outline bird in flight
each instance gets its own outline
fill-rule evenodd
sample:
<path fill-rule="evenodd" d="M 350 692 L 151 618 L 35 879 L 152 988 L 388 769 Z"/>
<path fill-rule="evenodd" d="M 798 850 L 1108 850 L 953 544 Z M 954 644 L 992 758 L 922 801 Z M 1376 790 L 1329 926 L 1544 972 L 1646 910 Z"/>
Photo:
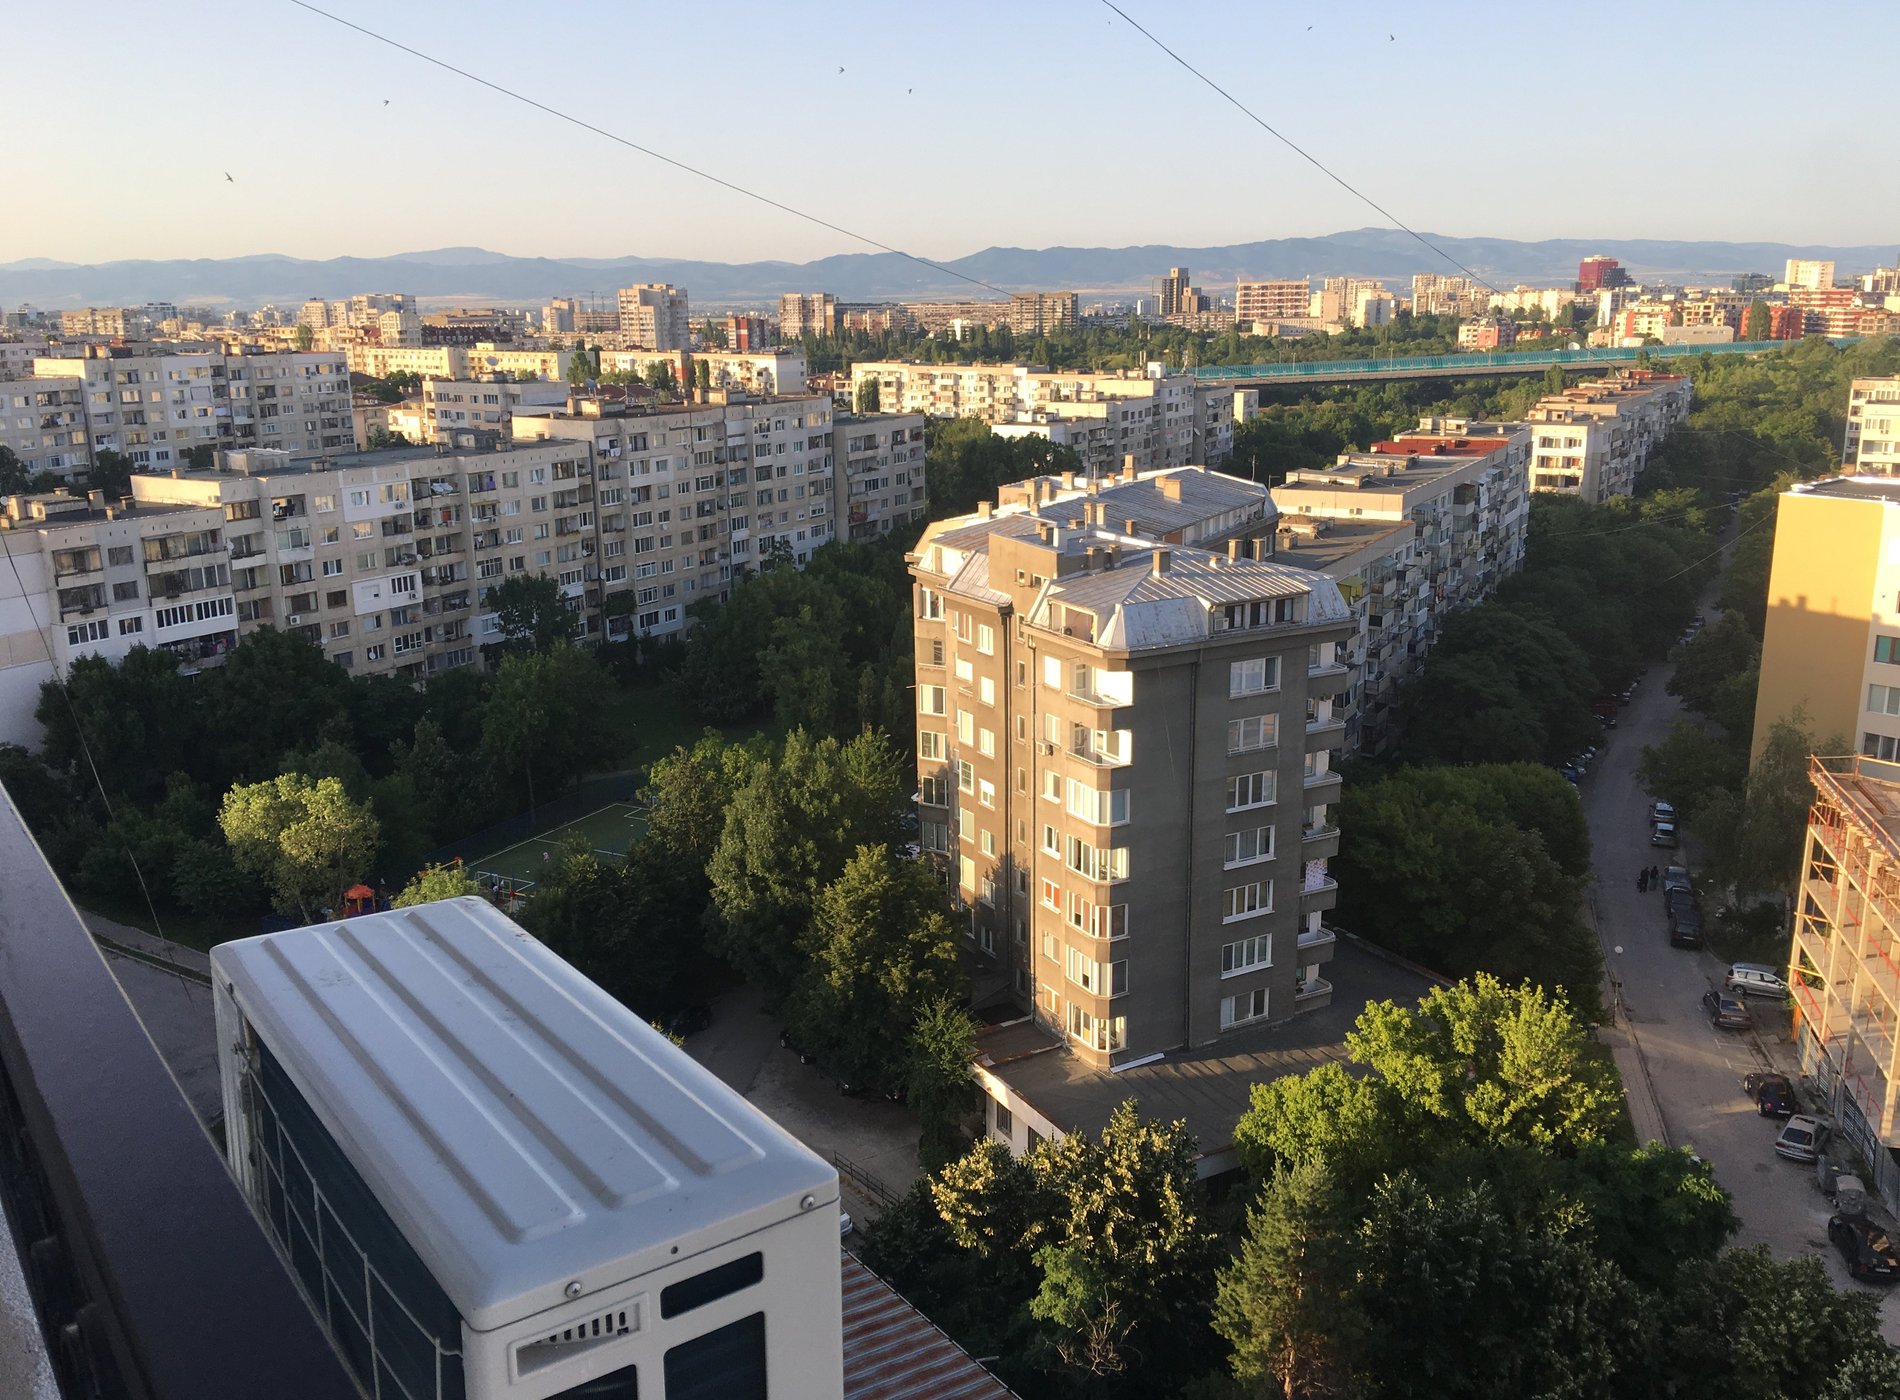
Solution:
<path fill-rule="evenodd" d="M 845 68 L 842 66 L 840 66 L 837 71 L 841 75 L 845 72 Z"/>
<path fill-rule="evenodd" d="M 1389 41 L 1396 42 L 1396 36 L 1389 33 Z"/>
<path fill-rule="evenodd" d="M 229 182 L 234 183 L 234 179 L 229 172 L 224 172 L 224 178 Z"/>
<path fill-rule="evenodd" d="M 388 99 L 384 99 L 382 105 L 386 107 L 391 104 Z"/>

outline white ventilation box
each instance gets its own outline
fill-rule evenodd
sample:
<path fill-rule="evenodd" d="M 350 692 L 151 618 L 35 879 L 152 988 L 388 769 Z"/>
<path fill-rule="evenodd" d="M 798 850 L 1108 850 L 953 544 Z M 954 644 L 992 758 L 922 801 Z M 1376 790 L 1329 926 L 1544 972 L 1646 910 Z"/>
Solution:
<path fill-rule="evenodd" d="M 839 1400 L 842 1387 L 837 1175 L 833 1169 L 483 899 L 463 898 L 228 943 L 212 951 L 227 1140 L 232 1168 L 366 1393 L 382 1400 L 752 1400 Z"/>

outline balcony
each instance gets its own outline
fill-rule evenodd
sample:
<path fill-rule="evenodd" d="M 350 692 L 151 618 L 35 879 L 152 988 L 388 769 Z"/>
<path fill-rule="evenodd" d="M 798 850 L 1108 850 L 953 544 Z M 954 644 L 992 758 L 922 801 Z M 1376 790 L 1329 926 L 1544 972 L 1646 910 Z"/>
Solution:
<path fill-rule="evenodd" d="M 150 1400 L 348 1400 L 358 1394 L 146 1032 L 6 796 L 0 793 L 0 988 L 0 1113 L 7 1150 L 0 1152 L 0 1196 L 13 1231 L 0 1244 L 29 1260 L 25 1299 L 7 1295 L 0 1306 L 41 1332 L 61 1394 L 146 1397 Z M 8 1365 L 27 1358 L 10 1346 L 0 1365 L 0 1387 L 22 1400 L 35 1393 Z"/>
<path fill-rule="evenodd" d="M 1304 798 L 1309 805 L 1337 801 L 1341 786 L 1341 775 L 1336 771 L 1328 771 L 1323 773 L 1304 777 L 1302 783 Z"/>
<path fill-rule="evenodd" d="M 1296 946 L 1303 966 L 1331 959 L 1337 943 L 1337 931 L 1322 925 L 1316 929 L 1303 929 L 1299 932 Z"/>
<path fill-rule="evenodd" d="M 1329 876 L 1323 875 L 1317 878 L 1309 878 L 1304 881 L 1300 894 L 1299 912 L 1303 916 L 1316 912 L 1324 912 L 1335 908 L 1337 903 L 1338 882 Z"/>
<path fill-rule="evenodd" d="M 1301 857 L 1306 860 L 1327 859 L 1337 854 L 1339 847 L 1339 830 L 1336 825 L 1328 824 L 1306 825 L 1302 831 Z"/>
<path fill-rule="evenodd" d="M 1330 1004 L 1333 988 L 1332 983 L 1317 975 L 1304 978 L 1295 985 L 1295 1006 L 1297 1011 L 1316 1010 Z"/>
<path fill-rule="evenodd" d="M 1345 724 L 1343 716 L 1323 720 L 1310 720 L 1305 723 L 1305 752 L 1310 753 L 1340 749 L 1345 743 Z"/>
<path fill-rule="evenodd" d="M 1309 669 L 1307 673 L 1308 694 L 1316 698 L 1341 694 L 1351 687 L 1351 668 L 1343 664 L 1335 663 L 1328 666 Z"/>

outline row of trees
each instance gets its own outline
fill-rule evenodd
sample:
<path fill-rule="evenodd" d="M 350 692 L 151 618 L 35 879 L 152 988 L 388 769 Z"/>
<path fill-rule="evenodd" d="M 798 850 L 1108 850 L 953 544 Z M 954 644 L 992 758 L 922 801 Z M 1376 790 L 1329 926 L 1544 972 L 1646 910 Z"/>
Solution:
<path fill-rule="evenodd" d="M 1415 1007 L 1369 1004 L 1348 1037 L 1348 1061 L 1258 1085 L 1234 1139 L 1247 1179 L 1218 1206 L 1195 1179 L 1195 1143 L 1182 1124 L 1147 1123 L 1126 1103 L 1099 1129 L 1036 1146 L 1021 1160 L 987 1140 L 928 1178 L 873 1226 L 864 1257 L 1024 1394 L 1246 1396 L 1469 1397 L 1571 1396 L 1825 1398 L 1900 1396 L 1900 1370 L 1880 1341 L 1876 1300 L 1834 1290 L 1817 1258 L 1779 1264 L 1763 1250 L 1724 1252 L 1738 1221 L 1707 1166 L 1687 1151 L 1626 1143 L 1615 1079 L 1563 997 L 1481 976 L 1432 992 Z"/>

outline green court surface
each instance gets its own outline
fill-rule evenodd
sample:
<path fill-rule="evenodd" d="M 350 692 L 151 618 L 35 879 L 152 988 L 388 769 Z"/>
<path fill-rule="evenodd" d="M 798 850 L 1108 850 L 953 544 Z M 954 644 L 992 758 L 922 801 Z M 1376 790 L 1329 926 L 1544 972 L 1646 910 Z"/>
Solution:
<path fill-rule="evenodd" d="M 469 875 L 485 883 L 491 876 L 500 878 L 509 889 L 529 894 L 566 838 L 576 834 L 600 855 L 621 856 L 645 829 L 643 813 L 630 803 L 614 803 L 567 823 L 487 855 L 465 861 Z"/>

